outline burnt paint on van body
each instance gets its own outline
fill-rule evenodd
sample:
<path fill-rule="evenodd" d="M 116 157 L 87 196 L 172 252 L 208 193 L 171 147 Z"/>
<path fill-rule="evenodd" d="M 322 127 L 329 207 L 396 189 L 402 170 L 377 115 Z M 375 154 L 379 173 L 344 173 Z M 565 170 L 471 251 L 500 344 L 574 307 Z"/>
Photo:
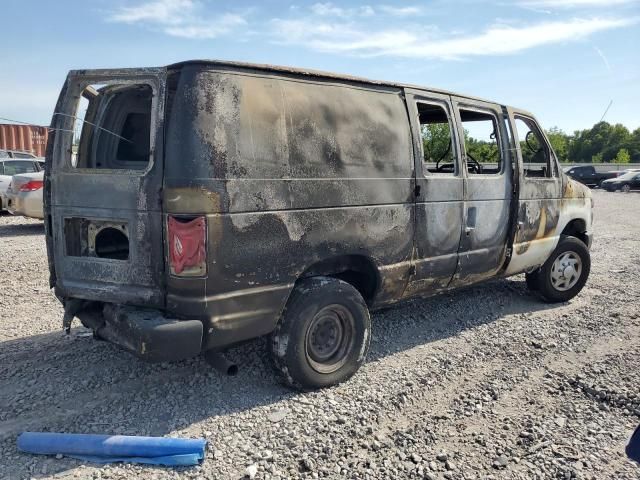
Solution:
<path fill-rule="evenodd" d="M 117 329 L 132 307 L 149 311 L 157 323 L 196 320 L 203 326 L 185 335 L 186 351 L 217 349 L 273 331 L 297 280 L 318 275 L 335 276 L 355 285 L 372 309 L 416 295 L 427 295 L 494 277 L 520 273 L 543 264 L 563 231 L 570 229 L 590 241 L 589 193 L 559 172 L 542 182 L 523 181 L 518 145 L 511 130 L 514 113 L 528 114 L 488 102 L 443 91 L 286 68 L 211 61 L 193 61 L 155 69 L 71 71 L 60 96 L 52 123 L 53 135 L 48 147 L 45 179 L 45 206 L 51 284 L 69 316 L 75 316 L 110 339 L 142 357 L 154 360 L 182 358 L 181 352 L 163 355 L 161 343 L 149 356 L 147 342 L 129 341 L 122 336 L 136 335 L 136 329 Z M 119 84 L 147 82 L 153 87 L 151 166 L 143 172 L 93 171 L 70 167 L 71 140 L 63 133 L 72 127 L 70 115 L 85 85 L 116 79 Z M 452 133 L 460 172 L 447 178 L 429 175 L 423 164 L 415 107 L 419 101 L 444 102 L 454 119 L 457 105 L 491 110 L 500 121 L 498 134 L 504 170 L 494 178 L 474 178 L 467 174 L 460 126 Z M 182 217 L 207 216 L 207 251 L 206 276 L 182 277 L 169 272 L 166 225 L 168 216 Z M 67 236 L 80 234 L 67 226 L 70 218 L 126 225 L 130 248 L 127 261 L 67 255 Z"/>

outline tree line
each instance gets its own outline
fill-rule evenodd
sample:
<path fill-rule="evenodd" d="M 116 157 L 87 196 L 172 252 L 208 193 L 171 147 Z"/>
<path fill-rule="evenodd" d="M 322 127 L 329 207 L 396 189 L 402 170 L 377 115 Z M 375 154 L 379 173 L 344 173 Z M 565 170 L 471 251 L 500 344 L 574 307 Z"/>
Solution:
<path fill-rule="evenodd" d="M 589 129 L 576 131 L 572 134 L 567 134 L 556 126 L 546 131 L 547 136 L 560 162 L 583 163 L 640 163 L 640 128 L 630 131 L 622 124 L 612 125 L 602 120 Z M 450 126 L 446 123 L 421 124 L 421 129 L 424 151 L 425 161 L 436 163 L 448 163 L 452 162 Z M 466 128 L 464 132 L 466 148 L 473 158 L 480 162 L 496 162 L 498 158 L 498 149 L 494 138 L 490 141 L 472 138 Z M 523 156 L 532 149 L 530 145 L 526 148 L 526 142 L 520 138 Z M 530 157 L 524 161 L 533 161 Z"/>
<path fill-rule="evenodd" d="M 561 162 L 584 163 L 640 163 L 640 128 L 631 131 L 621 124 L 614 125 L 602 120 L 589 129 L 576 131 L 571 135 L 566 133 L 557 127 L 553 127 L 546 132 L 553 149 Z"/>

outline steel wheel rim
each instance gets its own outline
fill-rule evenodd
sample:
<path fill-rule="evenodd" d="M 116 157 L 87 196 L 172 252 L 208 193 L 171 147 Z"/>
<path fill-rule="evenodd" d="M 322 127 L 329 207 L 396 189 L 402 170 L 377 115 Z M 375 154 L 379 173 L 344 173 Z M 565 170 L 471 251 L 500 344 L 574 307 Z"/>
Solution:
<path fill-rule="evenodd" d="M 576 252 L 571 251 L 567 251 L 558 255 L 552 265 L 550 273 L 550 277 L 552 285 L 557 291 L 566 291 L 574 287 L 579 281 L 582 271 L 582 261 L 580 257 Z"/>
<path fill-rule="evenodd" d="M 348 308 L 338 304 L 332 304 L 321 308 L 314 317 L 308 327 L 305 342 L 305 350 L 306 356 L 312 368 L 318 372 L 326 374 L 334 372 L 341 368 L 346 363 L 349 352 L 353 349 L 355 326 L 355 320 Z"/>

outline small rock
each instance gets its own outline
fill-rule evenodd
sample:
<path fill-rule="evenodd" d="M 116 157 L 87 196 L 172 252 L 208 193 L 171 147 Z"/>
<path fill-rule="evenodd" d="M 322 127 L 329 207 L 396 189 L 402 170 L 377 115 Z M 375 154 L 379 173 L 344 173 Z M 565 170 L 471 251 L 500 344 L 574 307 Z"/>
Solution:
<path fill-rule="evenodd" d="M 422 457 L 416 453 L 412 453 L 414 454 L 411 454 L 411 460 L 415 463 L 417 464 L 421 462 L 422 461 Z"/>
<path fill-rule="evenodd" d="M 508 464 L 508 459 L 506 456 L 502 455 L 495 459 L 493 463 L 493 467 L 497 469 L 505 468 Z"/>
<path fill-rule="evenodd" d="M 312 459 L 308 458 L 305 458 L 300 461 L 300 467 L 303 472 L 313 472 L 315 469 L 315 463 Z"/>
<path fill-rule="evenodd" d="M 448 458 L 448 457 L 447 453 L 443 452 L 440 452 L 436 457 L 437 460 L 442 462 L 446 462 Z"/>
<path fill-rule="evenodd" d="M 566 422 L 566 418 L 562 417 L 556 417 L 554 421 L 558 427 L 562 428 L 565 426 Z"/>
<path fill-rule="evenodd" d="M 250 479 L 254 479 L 257 474 L 258 470 L 258 466 L 255 464 L 253 464 L 246 468 L 246 476 Z"/>
<path fill-rule="evenodd" d="M 281 421 L 286 417 L 288 412 L 284 409 L 280 409 L 273 412 L 268 415 L 268 420 L 274 423 L 276 423 Z"/>

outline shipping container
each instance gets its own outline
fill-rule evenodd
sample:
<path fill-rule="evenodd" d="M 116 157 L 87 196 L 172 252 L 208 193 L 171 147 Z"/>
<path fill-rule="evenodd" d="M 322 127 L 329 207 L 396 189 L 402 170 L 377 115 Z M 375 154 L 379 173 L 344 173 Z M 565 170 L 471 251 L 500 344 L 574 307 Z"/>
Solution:
<path fill-rule="evenodd" d="M 48 128 L 44 126 L 30 125 L 4 124 L 0 124 L 0 149 L 5 150 L 27 151 L 39 157 L 44 157 L 45 153 L 48 136 Z"/>

